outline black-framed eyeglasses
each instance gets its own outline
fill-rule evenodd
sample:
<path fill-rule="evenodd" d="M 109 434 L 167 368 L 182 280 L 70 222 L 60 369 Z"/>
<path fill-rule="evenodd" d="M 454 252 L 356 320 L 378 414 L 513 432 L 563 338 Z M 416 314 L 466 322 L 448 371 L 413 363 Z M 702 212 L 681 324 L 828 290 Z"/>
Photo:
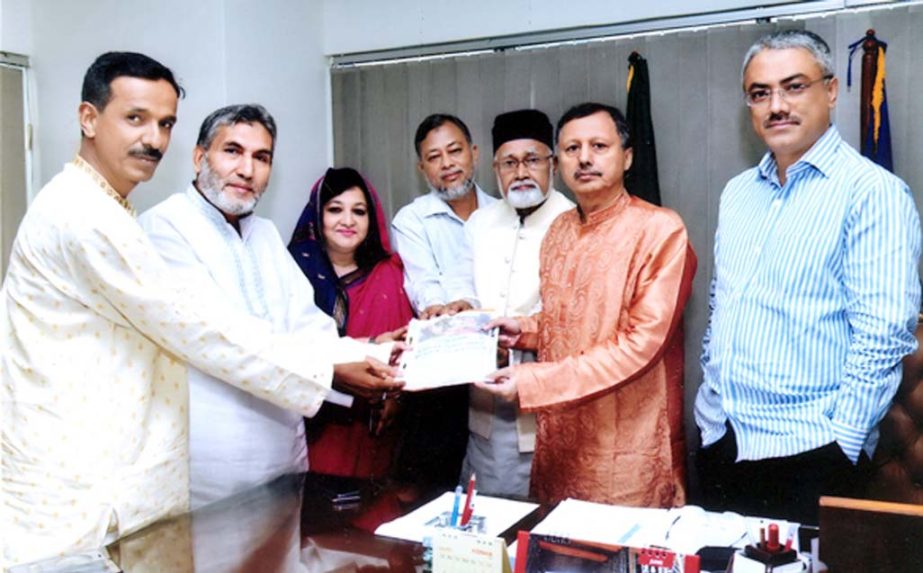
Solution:
<path fill-rule="evenodd" d="M 494 162 L 494 165 L 503 173 L 510 173 L 518 171 L 520 165 L 524 165 L 529 172 L 535 172 L 547 167 L 553 154 L 550 154 L 546 156 L 530 155 L 520 160 L 516 158 L 510 157 L 500 160 Z"/>
<path fill-rule="evenodd" d="M 773 92 L 777 93 L 783 101 L 792 101 L 804 95 L 811 86 L 820 82 L 826 82 L 833 78 L 833 74 L 828 74 L 811 81 L 793 81 L 785 85 L 778 88 L 774 88 L 762 87 L 754 88 L 744 93 L 744 100 L 749 107 L 754 107 L 768 104 L 771 100 Z"/>

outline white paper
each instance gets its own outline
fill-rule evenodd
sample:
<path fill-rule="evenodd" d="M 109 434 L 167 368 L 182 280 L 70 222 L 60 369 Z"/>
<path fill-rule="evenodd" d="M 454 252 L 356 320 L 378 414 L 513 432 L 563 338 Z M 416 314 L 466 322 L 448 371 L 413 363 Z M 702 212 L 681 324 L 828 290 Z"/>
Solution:
<path fill-rule="evenodd" d="M 441 496 L 410 513 L 394 520 L 383 524 L 376 529 L 374 534 L 417 542 L 422 542 L 424 537 L 434 537 L 439 528 L 426 525 L 446 512 L 451 512 L 454 502 L 454 492 L 446 492 Z M 538 504 L 477 495 L 473 515 L 483 518 L 484 528 L 480 535 L 496 537 L 537 508 Z"/>
<path fill-rule="evenodd" d="M 427 320 L 411 320 L 408 330 L 407 341 L 409 348 L 402 353 L 399 378 L 405 381 L 404 391 L 423 390 L 484 380 L 487 375 L 495 371 L 498 334 L 496 329 L 485 331 L 485 327 L 492 317 L 491 313 L 482 311 L 467 311 L 450 316 L 443 316 Z"/>
<path fill-rule="evenodd" d="M 790 535 L 793 539 L 793 547 L 797 550 L 797 524 L 781 520 L 742 516 L 731 512 L 721 513 L 706 511 L 700 507 L 691 505 L 670 509 L 642 508 L 608 505 L 568 499 L 559 504 L 532 532 L 612 545 L 624 545 L 636 547 L 659 546 L 684 554 L 694 554 L 703 546 L 732 546 L 740 548 L 759 539 L 759 527 L 768 528 L 769 523 L 777 523 L 783 544 Z"/>
<path fill-rule="evenodd" d="M 560 536 L 582 541 L 595 542 L 611 545 L 642 547 L 653 545 L 663 546 L 664 532 L 669 528 L 669 510 L 608 505 L 572 499 L 563 500 L 540 524 L 533 528 L 532 533 Z"/>

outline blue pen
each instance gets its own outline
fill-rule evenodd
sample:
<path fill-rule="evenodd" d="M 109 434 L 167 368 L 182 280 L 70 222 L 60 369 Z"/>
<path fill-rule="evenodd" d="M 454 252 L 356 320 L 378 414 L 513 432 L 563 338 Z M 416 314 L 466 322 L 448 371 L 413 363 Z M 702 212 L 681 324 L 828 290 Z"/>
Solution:
<path fill-rule="evenodd" d="M 457 527 L 458 523 L 460 503 L 460 499 L 462 492 L 462 486 L 458 485 L 455 490 L 454 501 L 449 525 L 452 527 Z"/>

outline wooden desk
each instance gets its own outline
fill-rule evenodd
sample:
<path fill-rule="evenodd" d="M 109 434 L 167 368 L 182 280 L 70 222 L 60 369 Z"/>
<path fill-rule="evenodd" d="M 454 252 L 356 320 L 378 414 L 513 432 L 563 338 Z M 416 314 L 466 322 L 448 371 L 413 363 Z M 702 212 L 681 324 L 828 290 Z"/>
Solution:
<path fill-rule="evenodd" d="M 154 524 L 109 546 L 111 557 L 128 573 L 198 573 L 214 571 L 269 572 L 386 571 L 413 572 L 422 559 L 422 545 L 375 536 L 373 532 L 378 523 L 397 517 L 388 510 L 396 505 L 392 492 L 368 481 L 309 474 L 284 476 L 265 485 L 174 519 Z M 506 531 L 503 536 L 511 543 L 519 529 L 531 529 L 545 514 L 538 510 Z M 336 507 L 331 500 L 337 493 L 360 490 L 360 503 L 345 507 Z"/>
<path fill-rule="evenodd" d="M 833 573 L 861 573 L 865 572 L 912 573 L 923 573 L 923 506 L 919 505 L 830 497 L 820 497 L 820 542 L 821 560 L 825 562 Z"/>
<path fill-rule="evenodd" d="M 388 514 L 393 492 L 367 481 L 308 474 L 284 476 L 273 482 L 177 518 L 154 524 L 109 546 L 113 559 L 128 573 L 274 572 L 381 571 L 413 572 L 421 561 L 422 547 L 418 544 L 375 536 L 373 532 L 378 523 L 397 516 Z M 889 572 L 923 572 L 923 506 L 837 498 L 821 498 L 821 556 L 834 573 Z M 530 529 L 547 514 L 547 508 L 542 508 L 505 532 L 504 536 L 510 543 L 519 529 Z M 360 503 L 338 509 L 331 501 L 337 493 L 360 490 Z"/>

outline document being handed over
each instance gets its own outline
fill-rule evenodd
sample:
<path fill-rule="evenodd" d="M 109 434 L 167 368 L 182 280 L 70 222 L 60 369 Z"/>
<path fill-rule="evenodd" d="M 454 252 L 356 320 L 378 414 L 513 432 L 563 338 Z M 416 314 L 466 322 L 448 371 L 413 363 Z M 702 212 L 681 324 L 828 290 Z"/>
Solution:
<path fill-rule="evenodd" d="M 467 311 L 451 316 L 442 316 L 427 320 L 412 320 L 408 328 L 407 341 L 409 348 L 403 352 L 400 365 L 400 378 L 405 381 L 404 392 L 429 389 L 484 380 L 486 376 L 497 369 L 496 360 L 498 334 L 497 329 L 483 330 L 492 318 L 492 313 L 481 311 Z"/>

